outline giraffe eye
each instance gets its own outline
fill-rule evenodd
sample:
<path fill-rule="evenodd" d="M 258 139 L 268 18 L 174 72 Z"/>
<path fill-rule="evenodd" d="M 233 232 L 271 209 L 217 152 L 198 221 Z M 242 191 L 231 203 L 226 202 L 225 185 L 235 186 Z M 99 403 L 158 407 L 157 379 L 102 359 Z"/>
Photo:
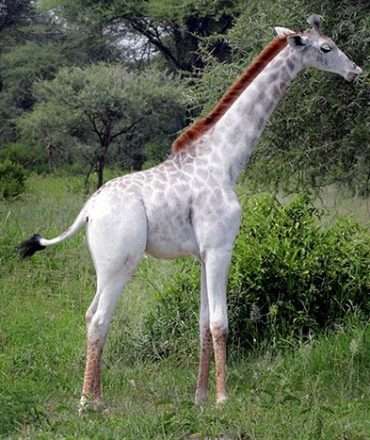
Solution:
<path fill-rule="evenodd" d="M 325 44 L 321 46 L 320 49 L 321 52 L 326 53 L 330 52 L 333 49 L 327 44 Z"/>

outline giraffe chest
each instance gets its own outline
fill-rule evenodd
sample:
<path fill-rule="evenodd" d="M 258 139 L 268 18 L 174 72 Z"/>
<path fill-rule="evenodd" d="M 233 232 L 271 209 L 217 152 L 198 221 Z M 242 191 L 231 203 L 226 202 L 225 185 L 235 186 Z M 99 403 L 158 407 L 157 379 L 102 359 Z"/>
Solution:
<path fill-rule="evenodd" d="M 147 218 L 148 230 L 147 245 L 146 252 L 150 255 L 160 258 L 175 258 L 180 256 L 193 255 L 198 255 L 199 251 L 195 237 L 192 220 L 191 203 L 191 199 L 190 194 L 183 193 L 181 197 L 179 193 L 170 188 L 164 193 L 157 193 L 153 192 L 145 198 L 145 206 Z"/>

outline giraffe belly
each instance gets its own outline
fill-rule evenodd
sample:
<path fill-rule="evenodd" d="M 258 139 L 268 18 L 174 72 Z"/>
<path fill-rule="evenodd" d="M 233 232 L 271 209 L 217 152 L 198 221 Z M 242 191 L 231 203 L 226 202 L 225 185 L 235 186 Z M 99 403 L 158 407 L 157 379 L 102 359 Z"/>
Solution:
<path fill-rule="evenodd" d="M 149 221 L 148 228 L 148 233 L 146 253 L 154 257 L 168 259 L 176 258 L 181 256 L 194 255 L 199 255 L 199 250 L 192 226 L 190 223 L 184 224 L 183 222 L 169 221 L 165 218 L 162 223 L 156 222 L 154 223 Z"/>

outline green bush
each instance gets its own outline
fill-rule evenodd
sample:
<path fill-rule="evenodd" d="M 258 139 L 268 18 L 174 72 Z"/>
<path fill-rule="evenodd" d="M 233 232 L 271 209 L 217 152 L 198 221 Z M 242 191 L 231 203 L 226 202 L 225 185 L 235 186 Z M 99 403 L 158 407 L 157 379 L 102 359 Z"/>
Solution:
<path fill-rule="evenodd" d="M 232 342 L 243 348 L 266 341 L 277 343 L 283 338 L 295 336 L 308 337 L 317 331 L 341 324 L 349 311 L 358 310 L 368 314 L 370 307 L 370 277 L 368 268 L 370 264 L 370 239 L 367 230 L 348 218 L 339 220 L 333 226 L 323 229 L 320 225 L 320 212 L 315 209 L 307 196 L 300 196 L 284 207 L 269 195 L 249 200 L 245 207 L 245 218 L 235 247 L 232 267 L 229 282 L 229 301 Z"/>
<path fill-rule="evenodd" d="M 40 174 L 50 172 L 48 165 L 47 160 L 44 149 L 40 146 L 32 146 L 23 144 L 18 142 L 19 143 L 12 143 L 5 146 L 0 149 L 0 162 L 8 160 L 14 163 L 19 165 L 27 170 L 32 170 L 32 171 Z"/>
<path fill-rule="evenodd" d="M 31 148 L 23 144 L 19 143 L 13 143 L 7 145 L 0 150 L 0 161 L 6 160 L 10 160 L 10 161 L 21 165 L 25 167 L 31 166 L 34 159 L 34 154 Z"/>
<path fill-rule="evenodd" d="M 4 161 L 0 162 L 0 198 L 10 199 L 15 197 L 24 192 L 25 188 L 26 174 L 24 169 L 21 165 L 14 163 L 9 160 Z"/>
<path fill-rule="evenodd" d="M 332 226 L 324 229 L 320 224 L 320 213 L 312 204 L 307 196 L 299 196 L 287 205 L 283 205 L 269 194 L 250 198 L 244 205 L 244 217 L 239 235 L 235 245 L 228 286 L 228 300 L 230 331 L 229 340 L 232 346 L 244 350 L 267 344 L 275 347 L 298 338 L 308 338 L 319 331 L 341 325 L 350 311 L 359 311 L 367 315 L 370 311 L 370 237 L 366 228 L 360 226 L 348 218 L 339 220 Z M 198 343 L 199 266 L 188 261 L 179 263 L 179 270 L 162 291 L 157 293 L 155 306 L 145 318 L 141 338 L 142 355 L 158 358 L 172 354 L 190 354 Z"/>

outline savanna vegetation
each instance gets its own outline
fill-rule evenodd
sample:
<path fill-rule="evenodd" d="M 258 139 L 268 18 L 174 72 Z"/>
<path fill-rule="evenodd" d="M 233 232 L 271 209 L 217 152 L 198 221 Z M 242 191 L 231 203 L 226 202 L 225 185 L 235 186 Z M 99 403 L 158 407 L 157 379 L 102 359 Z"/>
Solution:
<path fill-rule="evenodd" d="M 300 0 L 280 1 L 122 0 L 1 0 L 0 11 L 0 436 L 6 438 L 229 439 L 288 439 L 363 440 L 370 438 L 370 237 L 369 230 L 370 92 L 368 72 L 370 60 L 370 7 L 368 1 Z M 313 12 L 323 15 L 323 28 L 365 71 L 353 85 L 333 75 L 310 71 L 300 75 L 273 116 L 238 187 L 243 209 L 243 223 L 235 248 L 229 282 L 230 339 L 228 380 L 231 400 L 221 409 L 211 402 L 200 410 L 193 403 L 198 347 L 197 329 L 199 278 L 198 265 L 189 259 L 169 262 L 145 259 L 118 306 L 104 357 L 104 395 L 107 405 L 103 411 L 78 417 L 77 412 L 84 362 L 85 327 L 84 314 L 95 290 L 94 271 L 82 235 L 21 263 L 14 247 L 26 237 L 38 231 L 52 237 L 69 225 L 90 192 L 113 176 L 150 167 L 165 158 L 178 132 L 196 117 L 207 112 L 256 53 L 272 38 L 273 25 L 305 29 L 305 18 Z"/>

